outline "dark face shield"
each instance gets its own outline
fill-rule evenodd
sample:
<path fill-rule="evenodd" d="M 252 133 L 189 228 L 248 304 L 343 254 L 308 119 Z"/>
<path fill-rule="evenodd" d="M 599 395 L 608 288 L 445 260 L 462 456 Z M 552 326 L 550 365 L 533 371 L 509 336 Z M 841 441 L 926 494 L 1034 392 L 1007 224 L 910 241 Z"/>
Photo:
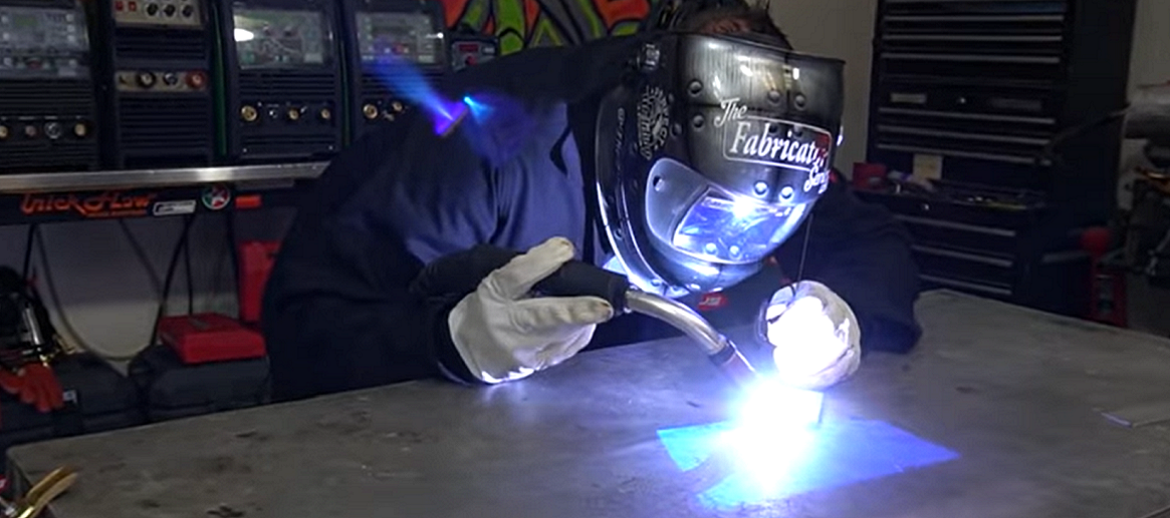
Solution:
<path fill-rule="evenodd" d="M 700 35 L 664 34 L 646 41 L 628 81 L 604 99 L 599 116 L 597 168 L 602 209 L 611 245 L 634 282 L 643 289 L 673 296 L 724 289 L 755 273 L 770 254 L 793 235 L 827 186 L 833 150 L 840 134 L 842 102 L 842 62 L 797 54 L 752 41 Z"/>

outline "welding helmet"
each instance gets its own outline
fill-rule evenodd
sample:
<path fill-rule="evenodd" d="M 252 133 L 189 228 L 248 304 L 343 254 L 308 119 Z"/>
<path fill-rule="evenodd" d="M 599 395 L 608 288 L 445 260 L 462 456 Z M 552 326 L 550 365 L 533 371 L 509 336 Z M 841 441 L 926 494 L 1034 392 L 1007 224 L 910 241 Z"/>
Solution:
<path fill-rule="evenodd" d="M 732 286 L 757 272 L 772 252 L 793 235 L 827 187 L 833 153 L 840 137 L 843 97 L 843 62 L 790 52 L 768 42 L 740 36 L 663 33 L 644 37 L 621 84 L 602 98 L 597 124 L 596 166 L 601 217 L 609 244 L 631 281 L 641 289 L 670 297 L 717 291 Z"/>

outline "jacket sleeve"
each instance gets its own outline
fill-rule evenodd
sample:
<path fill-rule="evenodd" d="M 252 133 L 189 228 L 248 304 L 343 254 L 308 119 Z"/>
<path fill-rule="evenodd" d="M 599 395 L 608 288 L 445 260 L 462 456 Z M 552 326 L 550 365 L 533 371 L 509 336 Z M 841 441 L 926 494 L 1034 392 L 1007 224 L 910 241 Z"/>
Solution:
<path fill-rule="evenodd" d="M 803 278 L 819 281 L 841 296 L 857 315 L 862 332 L 862 348 L 867 351 L 878 350 L 906 352 L 915 346 L 921 334 L 914 312 L 914 306 L 919 290 L 918 268 L 913 259 L 909 234 L 885 208 L 861 201 L 840 182 L 833 182 L 819 201 L 801 230 L 793 235 L 780 250 L 777 257 L 786 273 L 794 278 L 800 274 L 803 254 Z"/>
<path fill-rule="evenodd" d="M 312 196 L 304 201 L 286 238 L 265 292 L 263 327 L 271 363 L 273 392 L 278 399 L 291 399 L 420 378 L 447 370 L 468 377 L 445 331 L 447 304 L 422 304 L 407 291 L 423 265 L 440 256 L 490 241 L 498 226 L 499 199 L 493 166 L 478 159 L 458 133 L 446 138 L 437 137 L 421 117 L 409 124 L 366 137 L 346 150 L 328 168 Z"/>

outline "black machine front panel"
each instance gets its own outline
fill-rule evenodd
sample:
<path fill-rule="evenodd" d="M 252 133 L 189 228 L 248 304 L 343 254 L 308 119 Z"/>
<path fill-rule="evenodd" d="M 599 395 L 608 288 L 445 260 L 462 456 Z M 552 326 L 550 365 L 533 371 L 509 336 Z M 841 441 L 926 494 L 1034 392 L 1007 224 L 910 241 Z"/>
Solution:
<path fill-rule="evenodd" d="M 22 173 L 94 169 L 99 165 L 99 150 L 96 132 L 96 103 L 91 72 L 89 35 L 84 11 L 79 0 L 0 0 L 0 173 Z"/>
<path fill-rule="evenodd" d="M 225 158 L 230 162 L 252 163 L 327 159 L 337 153 L 343 145 L 343 87 L 337 25 L 338 16 L 335 2 L 330 0 L 254 0 L 242 1 L 220 0 L 220 12 L 224 46 L 227 149 Z"/>
<path fill-rule="evenodd" d="M 103 145 L 107 167 L 117 169 L 203 166 L 210 165 L 214 156 L 214 102 L 210 80 L 213 61 L 214 37 L 205 0 L 95 0 L 98 39 L 101 43 L 102 54 L 99 87 L 103 94 Z"/>
<path fill-rule="evenodd" d="M 451 68 L 447 46 L 444 42 L 442 5 L 436 0 L 343 0 L 344 18 L 347 28 L 347 49 L 351 106 L 351 136 L 355 139 L 365 132 L 381 125 L 391 123 L 409 108 L 410 103 L 402 90 L 421 81 L 431 81 L 450 72 Z"/>
<path fill-rule="evenodd" d="M 492 60 L 498 55 L 498 39 L 490 36 L 470 34 L 452 33 L 447 36 L 451 57 L 452 69 L 456 71 Z"/>

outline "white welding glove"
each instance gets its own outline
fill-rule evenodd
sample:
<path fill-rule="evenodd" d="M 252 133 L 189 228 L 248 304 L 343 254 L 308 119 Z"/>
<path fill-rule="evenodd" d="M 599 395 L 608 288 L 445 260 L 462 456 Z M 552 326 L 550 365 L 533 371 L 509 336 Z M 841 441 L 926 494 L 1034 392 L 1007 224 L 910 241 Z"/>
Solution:
<path fill-rule="evenodd" d="M 454 344 L 471 373 L 484 382 L 494 384 L 521 379 L 534 373 L 557 365 L 574 356 L 591 341 L 596 325 L 611 319 L 615 311 L 606 300 L 595 297 L 532 297 L 530 293 L 534 285 L 553 273 L 574 257 L 574 245 L 565 238 L 553 238 L 533 248 L 487 276 L 474 292 L 462 299 L 449 314 L 448 322 Z"/>
<path fill-rule="evenodd" d="M 802 281 L 777 291 L 765 307 L 762 314 L 765 337 L 773 347 L 773 356 L 780 382 L 793 387 L 811 390 L 822 390 L 843 381 L 855 373 L 859 366 L 861 357 L 859 325 L 853 311 L 843 299 L 823 284 L 813 281 Z"/>

